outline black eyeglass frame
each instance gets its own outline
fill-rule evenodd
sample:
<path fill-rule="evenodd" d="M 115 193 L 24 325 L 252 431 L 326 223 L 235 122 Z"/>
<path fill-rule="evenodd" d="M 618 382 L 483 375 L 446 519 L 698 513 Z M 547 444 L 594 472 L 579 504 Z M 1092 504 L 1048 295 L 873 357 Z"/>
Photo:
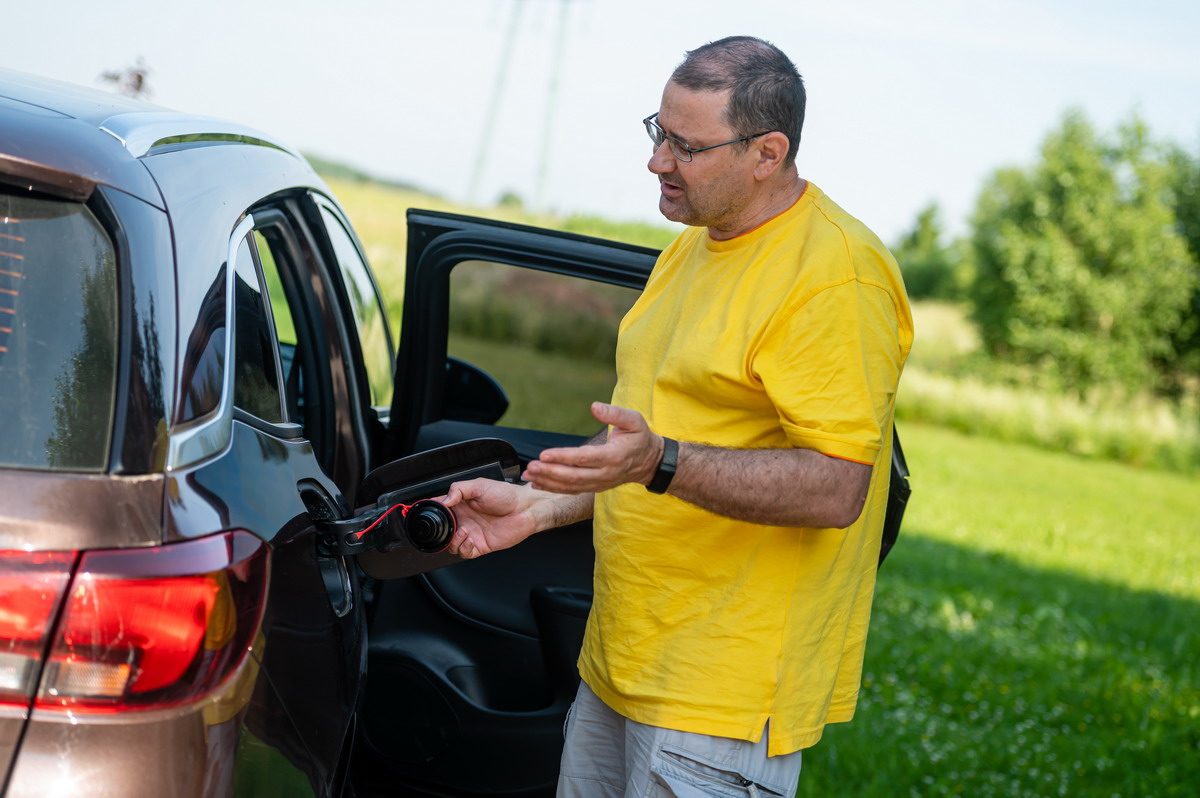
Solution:
<path fill-rule="evenodd" d="M 654 119 L 660 114 L 656 112 L 642 120 L 648 135 L 655 146 L 655 152 L 665 141 L 670 143 L 672 153 L 676 159 L 682 162 L 692 162 L 693 154 L 733 144 L 744 142 L 773 132 L 769 130 L 716 144 L 698 148 L 694 148 L 677 138 L 666 133 Z"/>

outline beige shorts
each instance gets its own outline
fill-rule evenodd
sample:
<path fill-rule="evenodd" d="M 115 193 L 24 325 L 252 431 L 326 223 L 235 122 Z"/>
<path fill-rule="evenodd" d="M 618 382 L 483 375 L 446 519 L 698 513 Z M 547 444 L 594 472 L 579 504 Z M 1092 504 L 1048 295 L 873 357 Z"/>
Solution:
<path fill-rule="evenodd" d="M 777 757 L 767 757 L 767 729 L 759 743 L 658 728 L 628 720 L 606 706 L 586 684 L 581 683 L 575 702 L 568 714 L 557 795 L 561 798 L 652 798 L 671 796 L 679 798 L 723 798 L 795 796 L 801 765 L 801 751 Z"/>

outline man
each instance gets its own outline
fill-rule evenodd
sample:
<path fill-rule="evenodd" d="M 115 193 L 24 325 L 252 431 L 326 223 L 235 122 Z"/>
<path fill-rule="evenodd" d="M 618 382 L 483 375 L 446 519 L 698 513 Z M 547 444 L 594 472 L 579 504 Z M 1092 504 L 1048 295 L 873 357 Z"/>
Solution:
<path fill-rule="evenodd" d="M 579 664 L 583 683 L 568 721 L 559 795 L 730 794 L 794 794 L 803 749 L 816 743 L 826 723 L 850 720 L 855 708 L 888 486 L 892 415 L 897 382 L 912 341 L 911 317 L 896 263 L 873 234 L 797 173 L 795 157 L 804 115 L 804 85 L 792 62 L 774 46 L 757 39 L 733 36 L 690 52 L 665 87 L 658 113 L 644 121 L 655 146 L 648 168 L 659 177 L 661 213 L 690 226 L 662 253 L 642 295 L 620 325 L 613 404 L 595 403 L 592 413 L 607 429 L 583 447 L 545 450 L 525 471 L 525 487 L 483 480 L 454 485 L 444 501 L 457 508 L 461 527 L 451 549 L 468 559 L 516 544 L 531 534 L 594 516 L 595 596 Z"/>

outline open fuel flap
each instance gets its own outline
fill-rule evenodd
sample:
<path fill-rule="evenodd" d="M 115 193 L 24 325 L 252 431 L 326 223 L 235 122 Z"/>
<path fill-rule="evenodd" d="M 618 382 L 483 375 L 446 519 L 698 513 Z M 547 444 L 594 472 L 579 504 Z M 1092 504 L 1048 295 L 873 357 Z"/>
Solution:
<path fill-rule="evenodd" d="M 516 482 L 520 473 L 520 461 L 511 443 L 495 438 L 480 438 L 425 451 L 387 463 L 368 474 L 357 494 L 362 504 L 351 518 L 316 520 L 323 550 L 336 555 L 355 555 L 365 574 L 378 579 L 396 579 L 430 571 L 460 560 L 445 550 L 457 525 L 453 512 L 433 499 L 445 494 L 454 482 L 479 478 Z"/>

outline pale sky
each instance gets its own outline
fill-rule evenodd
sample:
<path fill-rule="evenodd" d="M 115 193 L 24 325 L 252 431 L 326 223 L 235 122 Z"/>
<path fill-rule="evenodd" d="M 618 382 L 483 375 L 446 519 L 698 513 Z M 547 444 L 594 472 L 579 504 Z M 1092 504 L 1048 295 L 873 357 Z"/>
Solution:
<path fill-rule="evenodd" d="M 1044 137 L 1070 107 L 1079 107 L 1105 131 L 1137 111 L 1155 135 L 1200 150 L 1200 3 L 1193 0 L 848 0 L 820 3 L 803 0 L 737 0 L 654 3 L 638 0 L 215 0 L 195 5 L 143 0 L 7 2 L 0 23 L 0 66 L 98 87 L 100 73 L 146 60 L 155 102 L 172 108 L 231 119 L 270 132 L 293 146 L 456 199 L 490 203 L 508 189 L 543 209 L 656 221 L 657 180 L 644 168 L 651 149 L 639 120 L 657 110 L 663 84 L 686 50 L 729 34 L 751 34 L 773 41 L 791 57 L 805 78 L 810 101 L 798 158 L 801 173 L 892 244 L 930 200 L 939 202 L 948 226 L 961 232 L 986 176 L 999 166 L 1031 164 Z M 496 81 L 507 50 L 512 54 L 499 95 Z"/>

